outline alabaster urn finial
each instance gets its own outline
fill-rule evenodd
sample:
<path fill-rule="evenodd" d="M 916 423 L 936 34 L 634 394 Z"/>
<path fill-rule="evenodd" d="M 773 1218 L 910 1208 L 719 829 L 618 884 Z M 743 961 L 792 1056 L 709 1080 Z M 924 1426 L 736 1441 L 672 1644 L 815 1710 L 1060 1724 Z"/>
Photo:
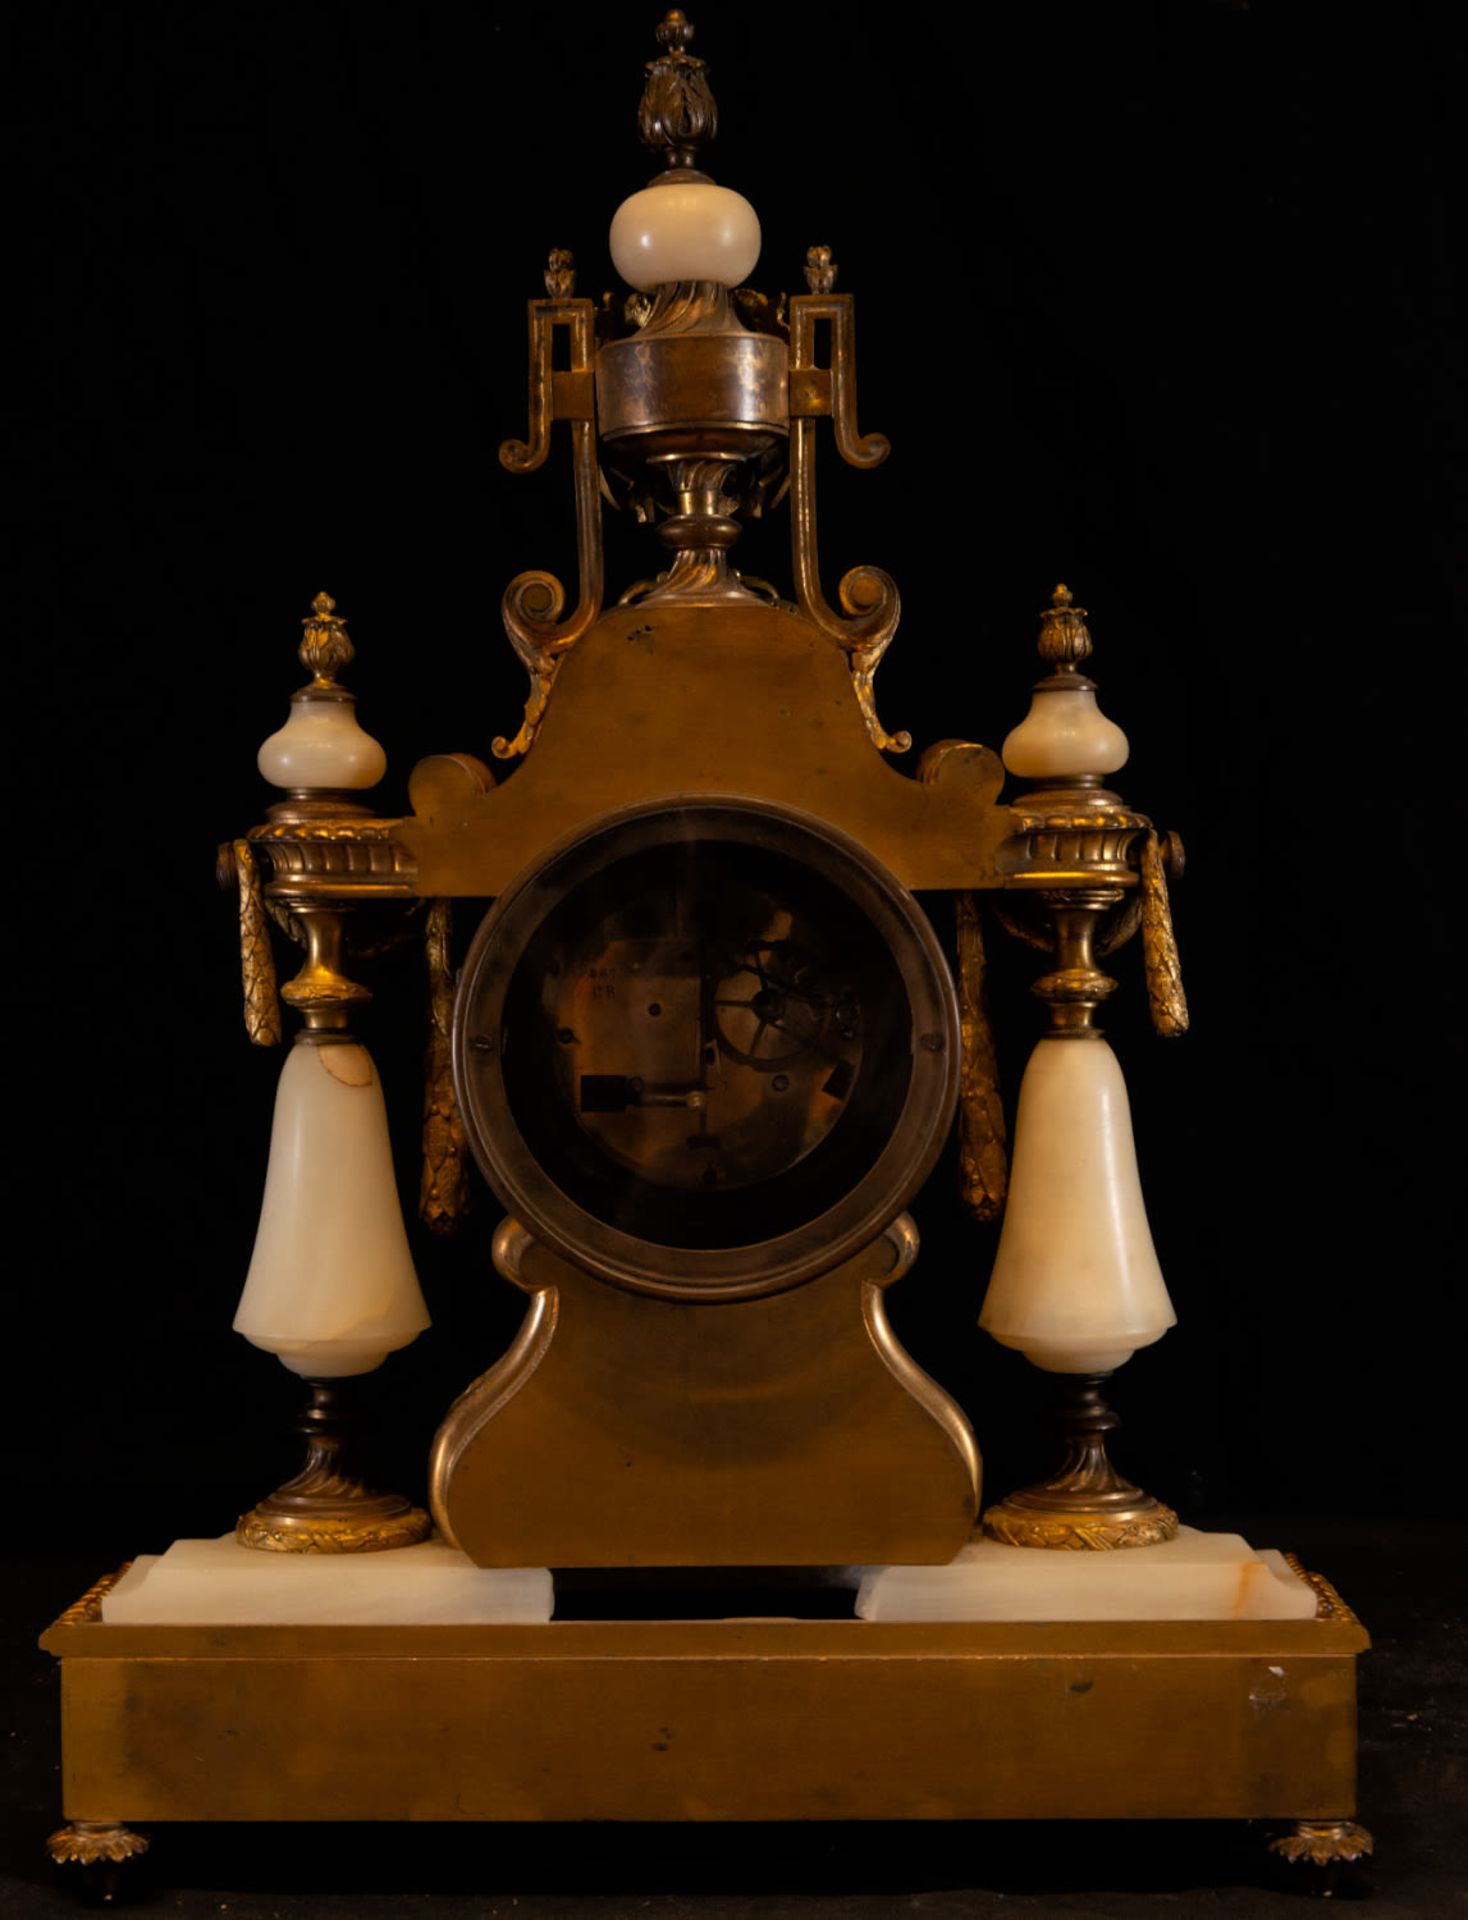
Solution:
<path fill-rule="evenodd" d="M 1050 606 L 1042 613 L 1037 649 L 1051 672 L 1034 687 L 1029 713 L 1004 741 L 1001 758 L 1013 775 L 1032 780 L 1097 780 L 1122 768 L 1130 750 L 1125 732 L 1098 710 L 1095 684 L 1079 670 L 1093 650 L 1084 608 L 1075 605 L 1071 591 L 1063 582 L 1053 589 Z"/>
<path fill-rule="evenodd" d="M 332 596 L 322 591 L 312 601 L 312 612 L 302 621 L 304 632 L 298 655 L 313 678 L 293 695 L 287 723 L 262 744 L 258 757 L 259 772 L 274 786 L 293 792 L 352 791 L 374 787 L 386 773 L 386 756 L 380 744 L 362 729 L 355 715 L 355 696 L 339 684 L 336 676 L 354 657 L 354 648 Z"/>

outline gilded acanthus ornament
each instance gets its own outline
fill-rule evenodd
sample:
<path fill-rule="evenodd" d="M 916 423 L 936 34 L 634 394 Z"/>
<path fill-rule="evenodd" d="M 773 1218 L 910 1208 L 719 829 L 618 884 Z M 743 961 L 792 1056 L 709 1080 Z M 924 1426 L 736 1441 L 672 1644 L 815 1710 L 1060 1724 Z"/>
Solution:
<path fill-rule="evenodd" d="M 980 1221 L 996 1220 L 1002 1212 L 1008 1183 L 1005 1120 L 999 1090 L 994 1040 L 987 1013 L 985 989 L 986 959 L 977 903 L 972 893 L 962 892 L 955 896 L 962 1059 L 959 1118 L 961 1199 L 969 1211 Z"/>
<path fill-rule="evenodd" d="M 1164 1037 L 1176 1037 L 1186 1032 L 1190 1021 L 1181 977 L 1178 951 L 1172 924 L 1164 861 L 1156 832 L 1149 828 L 1141 847 L 1140 867 L 1143 956 L 1150 1011 L 1155 1030 Z"/>
<path fill-rule="evenodd" d="M 1092 653 L 1093 645 L 1086 623 L 1086 609 L 1075 605 L 1071 591 L 1063 582 L 1053 589 L 1050 606 L 1042 612 L 1037 648 L 1042 659 L 1053 668 L 1076 668 Z"/>
<path fill-rule="evenodd" d="M 147 1853 L 150 1843 L 145 1837 L 118 1823 L 75 1821 L 52 1833 L 47 1840 L 47 1854 L 56 1865 L 65 1867 L 76 1866 L 118 1865 Z"/>
<path fill-rule="evenodd" d="M 662 153 L 667 168 L 691 169 L 695 166 L 698 147 L 712 142 L 717 134 L 717 109 L 707 78 L 706 62 L 687 51 L 695 30 L 680 9 L 670 9 L 656 31 L 662 53 L 647 65 L 647 78 L 637 116 L 643 144 Z"/>
<path fill-rule="evenodd" d="M 233 862 L 239 889 L 239 917 L 245 1026 L 252 1044 L 263 1046 L 279 1045 L 282 1037 L 282 1020 L 267 912 L 259 868 L 248 840 L 240 837 L 233 842 Z"/>
<path fill-rule="evenodd" d="M 1142 1515 L 1114 1518 L 1085 1513 L 1068 1516 L 1022 1512 L 1007 1504 L 988 1509 L 984 1518 L 984 1532 L 1002 1544 L 1035 1549 L 1073 1551 L 1109 1551 L 1161 1544 L 1175 1537 L 1178 1529 L 1177 1513 L 1160 1504 Z"/>
<path fill-rule="evenodd" d="M 1373 1837 L 1365 1827 L 1352 1820 L 1316 1821 L 1300 1820 L 1289 1832 L 1269 1841 L 1270 1850 L 1291 1864 L 1303 1864 L 1318 1868 L 1346 1865 L 1370 1856 L 1374 1851 Z"/>
<path fill-rule="evenodd" d="M 336 602 L 328 593 L 320 592 L 312 600 L 312 613 L 303 619 L 304 636 L 299 649 L 299 658 L 313 676 L 313 686 L 324 689 L 335 688 L 338 673 L 354 658 L 354 648 L 346 630 L 345 618 L 335 613 Z"/>
<path fill-rule="evenodd" d="M 829 295 L 835 291 L 838 270 L 831 246 L 817 245 L 807 249 L 804 271 L 807 287 L 812 294 Z"/>
<path fill-rule="evenodd" d="M 425 1067 L 423 1126 L 423 1160 L 419 1206 L 420 1217 L 437 1234 L 453 1232 L 469 1208 L 470 1193 L 465 1132 L 453 1084 L 451 1041 L 455 985 L 451 954 L 451 901 L 437 898 L 430 906 L 426 930 L 429 1030 Z"/>
<path fill-rule="evenodd" d="M 553 300 L 567 300 L 574 296 L 576 279 L 573 256 L 570 251 L 558 248 L 550 249 L 544 277 L 547 297 Z"/>

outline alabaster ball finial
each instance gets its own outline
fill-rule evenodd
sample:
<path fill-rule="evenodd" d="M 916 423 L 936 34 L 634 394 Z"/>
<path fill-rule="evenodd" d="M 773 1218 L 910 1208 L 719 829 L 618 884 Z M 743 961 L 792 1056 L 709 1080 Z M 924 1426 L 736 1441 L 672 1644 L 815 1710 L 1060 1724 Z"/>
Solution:
<path fill-rule="evenodd" d="M 733 288 L 746 282 L 758 261 L 762 237 L 756 211 L 741 194 L 708 181 L 668 173 L 657 184 L 630 196 L 616 211 L 610 230 L 610 251 L 617 271 L 630 286 L 646 293 L 664 284 L 687 281 L 711 282 Z"/>
<path fill-rule="evenodd" d="M 660 54 L 648 64 L 638 118 L 643 143 L 661 155 L 664 169 L 650 188 L 634 194 L 618 208 L 611 226 L 610 249 L 617 271 L 633 288 L 646 293 L 666 284 L 703 281 L 733 288 L 745 282 L 758 262 L 761 240 L 759 221 L 750 203 L 741 194 L 715 184 L 699 168 L 699 150 L 717 134 L 717 108 L 708 83 L 706 63 L 688 51 L 694 30 L 681 9 L 671 9 L 657 30 Z"/>

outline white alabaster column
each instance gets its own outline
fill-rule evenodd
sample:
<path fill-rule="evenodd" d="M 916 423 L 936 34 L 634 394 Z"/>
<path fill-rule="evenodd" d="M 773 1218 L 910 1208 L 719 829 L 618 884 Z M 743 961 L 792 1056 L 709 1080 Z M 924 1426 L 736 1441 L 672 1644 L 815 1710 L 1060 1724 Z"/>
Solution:
<path fill-rule="evenodd" d="M 1124 1364 L 1135 1349 L 1155 1342 L 1176 1320 L 1155 1252 L 1142 1197 L 1126 1089 L 1119 1064 L 1104 1038 L 1042 1038 L 1036 1046 L 1020 1089 L 1010 1187 L 1001 1241 L 979 1323 L 999 1342 L 1022 1351 L 1034 1365 L 1049 1371 L 1079 1374 L 1103 1373 Z"/>
<path fill-rule="evenodd" d="M 369 1372 L 431 1324 L 409 1250 L 395 1181 L 383 1094 L 369 1053 L 356 1042 L 317 1045 L 301 1041 L 286 1058 L 277 1096 L 267 1176 L 254 1253 L 234 1324 L 235 1330 L 300 1374 L 323 1379 Z"/>

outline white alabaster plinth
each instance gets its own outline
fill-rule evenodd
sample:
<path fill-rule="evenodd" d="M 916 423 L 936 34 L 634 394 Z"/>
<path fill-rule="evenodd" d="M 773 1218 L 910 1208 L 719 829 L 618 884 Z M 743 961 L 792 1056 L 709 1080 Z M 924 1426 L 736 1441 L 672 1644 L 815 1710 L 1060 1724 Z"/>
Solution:
<path fill-rule="evenodd" d="M 1111 1552 L 1068 1552 L 1018 1548 L 983 1539 L 970 1543 L 946 1566 L 849 1569 L 840 1584 L 858 1584 L 857 1618 L 872 1621 L 1068 1622 L 1116 1620 L 1282 1620 L 1314 1617 L 1316 1595 L 1275 1550 L 1254 1551 L 1240 1536 L 1181 1529 L 1174 1541 Z M 276 1554 L 242 1547 L 232 1533 L 215 1540 L 179 1540 L 161 1556 L 141 1556 L 102 1600 L 102 1618 L 111 1625 L 318 1625 L 534 1624 L 552 1619 L 554 1584 L 549 1569 L 480 1569 L 441 1539 L 380 1553 L 330 1555 Z"/>
<path fill-rule="evenodd" d="M 1288 1620 L 1314 1617 L 1316 1593 L 1275 1550 L 1254 1551 L 1240 1535 L 1206 1533 L 1183 1527 L 1174 1539 L 1156 1545 L 1110 1551 L 1066 1551 L 1014 1547 L 986 1539 L 974 1540 L 947 1566 L 874 1568 L 863 1573 L 855 1607 L 859 1618 L 875 1621 L 959 1621 L 1060 1622 L 1144 1620 Z"/>
<path fill-rule="evenodd" d="M 281 1554 L 243 1547 L 232 1534 L 213 1540 L 179 1540 L 160 1556 L 141 1556 L 102 1601 L 102 1618 L 106 1623 L 136 1625 L 386 1625 L 534 1623 L 550 1620 L 553 1604 L 552 1578 L 548 1569 L 481 1569 L 459 1550 L 438 1539 L 382 1552 L 349 1554 Z"/>

